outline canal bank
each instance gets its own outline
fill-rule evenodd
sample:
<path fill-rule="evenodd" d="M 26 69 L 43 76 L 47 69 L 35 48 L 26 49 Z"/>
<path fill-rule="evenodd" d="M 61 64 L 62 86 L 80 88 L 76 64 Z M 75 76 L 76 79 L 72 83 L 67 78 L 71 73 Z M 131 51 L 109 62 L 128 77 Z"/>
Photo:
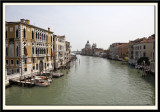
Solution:
<path fill-rule="evenodd" d="M 70 69 L 62 70 L 60 71 L 64 73 L 64 76 L 53 81 L 50 86 L 45 88 L 41 87 L 35 87 L 31 88 L 21 87 L 13 85 L 12 87 L 6 89 L 5 94 L 6 92 L 6 105 L 66 105 L 70 106 L 75 105 L 102 105 L 106 106 L 115 105 L 122 105 L 126 106 L 129 105 L 133 106 L 154 105 L 155 103 L 155 80 L 153 76 L 146 76 L 146 78 L 141 78 L 141 71 L 137 74 L 137 70 L 121 64 L 121 62 L 117 61 L 110 60 L 98 57 L 85 56 L 77 55 L 77 61 L 72 61 Z M 80 64 L 79 60 L 80 58 Z"/>

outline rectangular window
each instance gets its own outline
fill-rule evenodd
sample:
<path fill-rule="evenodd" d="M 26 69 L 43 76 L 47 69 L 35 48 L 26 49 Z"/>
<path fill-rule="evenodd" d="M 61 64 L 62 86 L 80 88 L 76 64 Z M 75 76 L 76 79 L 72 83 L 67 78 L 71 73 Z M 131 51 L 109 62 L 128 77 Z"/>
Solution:
<path fill-rule="evenodd" d="M 11 65 L 15 64 L 14 63 L 12 59 L 11 61 Z"/>
<path fill-rule="evenodd" d="M 34 57 L 32 60 L 34 64 L 35 62 Z"/>
<path fill-rule="evenodd" d="M 16 38 L 18 38 L 18 29 L 16 29 Z"/>
<path fill-rule="evenodd" d="M 16 60 L 16 64 L 18 65 L 19 64 L 19 60 Z"/>
<path fill-rule="evenodd" d="M 144 46 L 144 50 L 146 48 L 145 44 Z"/>
<path fill-rule="evenodd" d="M 16 55 L 17 57 L 19 52 L 18 51 L 18 45 L 16 48 Z"/>
<path fill-rule="evenodd" d="M 8 60 L 6 60 L 6 65 L 8 65 Z"/>
<path fill-rule="evenodd" d="M 24 63 L 27 64 L 27 59 L 24 59 Z"/>
<path fill-rule="evenodd" d="M 6 40 L 8 37 L 8 31 L 6 29 Z"/>
<path fill-rule="evenodd" d="M 35 66 L 33 66 L 33 70 L 35 70 Z"/>
<path fill-rule="evenodd" d="M 8 56 L 8 47 L 6 47 L 6 56 Z"/>
<path fill-rule="evenodd" d="M 36 70 L 38 70 L 38 64 L 36 64 Z"/>

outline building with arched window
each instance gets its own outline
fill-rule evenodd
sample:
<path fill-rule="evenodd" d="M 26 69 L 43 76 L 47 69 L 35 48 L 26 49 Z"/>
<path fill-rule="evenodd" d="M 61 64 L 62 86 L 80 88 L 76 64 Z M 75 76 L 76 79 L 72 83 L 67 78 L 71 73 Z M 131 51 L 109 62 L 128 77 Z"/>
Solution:
<path fill-rule="evenodd" d="M 54 32 L 50 31 L 50 28 L 47 29 L 47 30 L 30 24 L 30 20 L 21 19 L 20 21 L 16 22 L 6 22 L 5 26 L 6 32 L 5 34 L 6 40 L 5 39 L 6 45 L 6 65 L 7 73 L 9 74 L 18 73 L 23 75 L 30 74 L 32 69 L 33 71 L 33 73 L 38 73 L 48 71 L 53 69 L 54 61 L 53 57 L 51 55 L 51 50 L 54 43 L 52 40 L 53 40 L 53 38 Z M 45 63 L 47 64 L 46 68 L 41 68 L 39 67 L 44 67 Z"/>

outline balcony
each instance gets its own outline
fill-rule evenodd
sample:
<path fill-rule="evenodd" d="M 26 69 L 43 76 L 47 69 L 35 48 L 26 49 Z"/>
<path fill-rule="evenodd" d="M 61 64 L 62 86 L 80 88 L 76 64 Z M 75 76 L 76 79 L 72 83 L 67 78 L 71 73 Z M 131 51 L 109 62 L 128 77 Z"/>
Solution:
<path fill-rule="evenodd" d="M 45 57 L 47 55 L 45 54 L 36 54 L 36 57 Z"/>
<path fill-rule="evenodd" d="M 32 57 L 36 57 L 36 54 L 32 54 Z"/>

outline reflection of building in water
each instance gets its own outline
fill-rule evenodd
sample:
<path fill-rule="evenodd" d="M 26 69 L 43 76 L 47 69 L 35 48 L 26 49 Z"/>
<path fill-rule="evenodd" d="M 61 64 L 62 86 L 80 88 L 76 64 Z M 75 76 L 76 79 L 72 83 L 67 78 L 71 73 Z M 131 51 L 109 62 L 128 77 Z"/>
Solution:
<path fill-rule="evenodd" d="M 97 47 L 96 43 L 93 43 L 92 48 L 89 42 L 88 40 L 85 46 L 86 47 L 82 49 L 81 53 L 82 55 L 95 56 L 100 56 L 104 54 L 104 50 L 100 48 L 97 48 Z"/>

